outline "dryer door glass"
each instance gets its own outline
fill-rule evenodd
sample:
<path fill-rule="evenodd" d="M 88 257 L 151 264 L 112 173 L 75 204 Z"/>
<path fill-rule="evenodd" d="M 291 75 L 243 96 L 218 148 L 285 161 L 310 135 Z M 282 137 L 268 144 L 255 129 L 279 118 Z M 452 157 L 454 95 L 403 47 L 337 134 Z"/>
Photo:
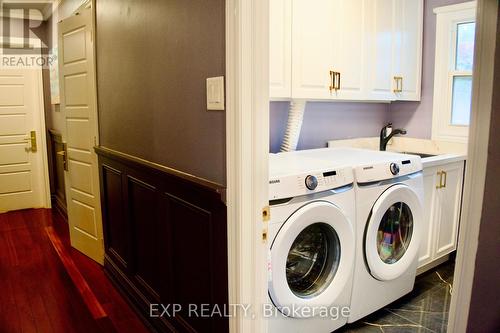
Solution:
<path fill-rule="evenodd" d="M 377 247 L 378 253 L 382 261 L 387 264 L 392 264 L 397 262 L 406 252 L 409 246 L 412 237 L 413 229 L 413 217 L 410 209 L 408 205 L 402 202 L 398 202 L 390 206 L 383 216 L 378 229 L 377 236 Z"/>
<path fill-rule="evenodd" d="M 302 298 L 312 297 L 322 292 L 331 282 L 338 268 L 340 259 L 340 244 L 338 236 L 334 229 L 330 225 L 323 223 L 316 223 L 308 226 L 296 237 L 288 253 L 286 264 L 286 274 L 287 282 L 290 288 L 295 295 Z"/>

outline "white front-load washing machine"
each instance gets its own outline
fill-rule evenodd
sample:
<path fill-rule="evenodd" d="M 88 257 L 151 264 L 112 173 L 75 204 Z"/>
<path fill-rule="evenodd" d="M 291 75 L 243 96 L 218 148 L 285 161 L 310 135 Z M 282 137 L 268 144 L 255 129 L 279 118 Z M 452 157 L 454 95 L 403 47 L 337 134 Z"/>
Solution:
<path fill-rule="evenodd" d="M 269 303 L 264 313 L 268 320 L 270 333 L 323 333 L 332 332 L 346 323 L 349 311 L 354 264 L 354 226 L 355 212 L 352 168 L 339 166 L 335 163 L 303 157 L 292 154 L 271 154 L 269 186 L 270 202 L 268 282 Z"/>
<path fill-rule="evenodd" d="M 351 302 L 351 313 L 348 322 L 353 322 L 379 309 L 403 296 L 413 289 L 418 261 L 418 251 L 420 243 L 421 227 L 423 223 L 423 181 L 421 160 L 419 156 L 387 152 L 346 148 L 327 148 L 303 151 L 299 155 L 306 157 L 321 158 L 331 161 L 352 165 L 354 173 L 356 200 L 356 253 L 353 288 Z"/>

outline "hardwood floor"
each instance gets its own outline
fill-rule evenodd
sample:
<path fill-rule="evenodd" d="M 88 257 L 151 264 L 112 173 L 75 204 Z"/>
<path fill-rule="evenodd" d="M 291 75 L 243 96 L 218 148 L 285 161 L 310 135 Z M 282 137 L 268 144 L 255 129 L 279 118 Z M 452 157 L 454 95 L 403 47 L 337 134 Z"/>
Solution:
<path fill-rule="evenodd" d="M 105 275 L 101 266 L 70 247 L 67 223 L 58 212 L 45 209 L 31 209 L 0 214 L 0 333 L 35 332 L 39 333 L 78 332 L 106 333 L 120 332 L 147 333 L 147 329 Z M 87 306 L 52 244 L 46 232 L 46 227 L 51 227 L 55 238 L 60 240 L 60 251 L 72 262 L 92 291 L 101 309 L 100 316 L 95 316 L 96 310 Z"/>

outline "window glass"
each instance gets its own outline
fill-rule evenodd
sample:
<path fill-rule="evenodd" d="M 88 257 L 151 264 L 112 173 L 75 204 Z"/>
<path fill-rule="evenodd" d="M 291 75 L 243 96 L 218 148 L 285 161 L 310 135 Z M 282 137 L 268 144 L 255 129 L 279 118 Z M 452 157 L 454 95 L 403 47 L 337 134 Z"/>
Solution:
<path fill-rule="evenodd" d="M 460 71 L 472 71 L 473 65 L 474 38 L 475 32 L 475 22 L 469 22 L 467 23 L 461 23 L 457 25 L 456 55 L 455 64 L 455 70 Z"/>
<path fill-rule="evenodd" d="M 453 79 L 452 104 L 451 121 L 451 125 L 461 125 L 468 126 L 470 119 L 471 102 L 472 86 L 472 76 L 454 76 Z"/>
<path fill-rule="evenodd" d="M 340 242 L 337 234 L 332 227 L 324 223 L 315 223 L 304 229 L 297 237 L 290 248 L 286 264 L 286 274 L 287 282 L 290 288 L 295 295 L 302 298 L 309 297 L 322 292 L 331 282 L 338 268 L 340 260 Z"/>

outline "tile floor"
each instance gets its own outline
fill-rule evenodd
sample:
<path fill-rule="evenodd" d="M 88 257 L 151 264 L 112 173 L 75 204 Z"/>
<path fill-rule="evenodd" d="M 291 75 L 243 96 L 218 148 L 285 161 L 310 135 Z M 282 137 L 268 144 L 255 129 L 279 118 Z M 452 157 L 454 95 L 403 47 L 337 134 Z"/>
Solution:
<path fill-rule="evenodd" d="M 337 332 L 346 333 L 369 333 L 373 332 L 394 333 L 410 332 L 435 333 L 446 332 L 449 306 L 451 298 L 450 286 L 453 281 L 454 261 L 449 261 L 417 277 L 414 289 L 411 293 L 371 315 L 364 318 L 355 323 L 347 325 Z M 442 281 L 436 272 L 440 274 Z"/>

